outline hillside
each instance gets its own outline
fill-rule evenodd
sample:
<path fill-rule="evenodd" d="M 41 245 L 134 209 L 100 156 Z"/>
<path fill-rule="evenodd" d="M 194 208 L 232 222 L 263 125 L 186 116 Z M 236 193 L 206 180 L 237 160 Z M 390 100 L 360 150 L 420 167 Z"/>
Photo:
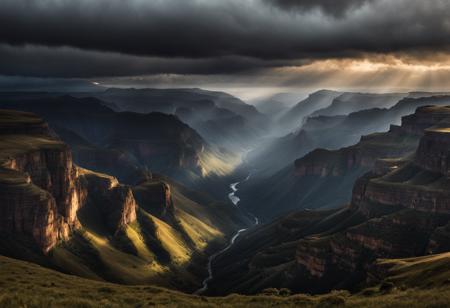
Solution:
<path fill-rule="evenodd" d="M 0 110 L 0 204 L 0 229 L 2 233 L 0 249 L 1 254 L 38 263 L 64 272 L 94 279 L 118 282 L 126 284 L 151 283 L 188 291 L 192 291 L 199 287 L 206 271 L 207 257 L 220 247 L 234 232 L 250 223 L 238 209 L 226 203 L 216 201 L 207 195 L 195 192 L 168 178 L 148 173 L 135 185 L 124 185 L 113 176 L 84 169 L 73 163 L 71 149 L 56 136 L 42 119 L 35 114 L 8 110 Z"/>
<path fill-rule="evenodd" d="M 26 98 L 14 95 L 7 96 L 0 104 L 0 108 L 14 109 L 33 112 L 43 117 L 58 134 L 61 129 L 61 136 L 73 149 L 76 162 L 83 167 L 92 168 L 97 171 L 112 174 L 119 177 L 121 181 L 133 184 L 131 179 L 142 176 L 136 173 L 136 168 L 147 168 L 153 171 L 167 175 L 193 188 L 201 190 L 208 190 L 204 187 L 214 187 L 217 192 L 216 198 L 222 198 L 226 195 L 227 185 L 217 178 L 230 174 L 240 161 L 239 156 L 224 149 L 220 149 L 209 144 L 193 129 L 179 120 L 176 116 L 159 113 L 142 114 L 130 112 L 116 112 L 103 105 L 102 101 L 95 98 L 77 98 L 69 96 Z"/>
<path fill-rule="evenodd" d="M 424 107 L 411 117 L 406 117 L 403 128 L 417 132 L 418 127 L 409 125 L 413 123 L 428 126 L 430 118 L 434 120 L 435 125 L 425 130 L 414 153 L 398 159 L 393 158 L 378 160 L 373 169 L 358 179 L 353 188 L 350 205 L 331 210 L 295 212 L 281 217 L 272 222 L 249 231 L 230 249 L 220 256 L 213 265 L 214 277 L 210 284 L 209 294 L 224 294 L 235 292 L 253 294 L 269 287 L 288 288 L 295 292 L 320 294 L 329 292 L 334 289 L 346 289 L 353 292 L 359 292 L 369 278 L 378 258 L 411 258 L 447 252 L 449 236 L 448 232 L 450 188 L 448 179 L 450 150 L 448 107 Z"/>
<path fill-rule="evenodd" d="M 328 116 L 345 115 L 362 110 L 376 108 L 390 108 L 403 98 L 407 96 L 407 93 L 388 93 L 384 94 L 362 93 L 356 93 L 346 92 L 335 98 L 331 104 L 325 108 L 317 110 L 310 115 L 310 117 L 321 116 Z"/>
<path fill-rule="evenodd" d="M 38 307 L 49 307 L 72 306 L 94 307 L 105 306 L 113 307 L 160 306 L 169 305 L 175 307 L 271 307 L 275 306 L 292 307 L 322 307 L 326 305 L 345 305 L 349 307 L 421 307 L 423 302 L 431 306 L 446 306 L 450 300 L 450 291 L 447 280 L 435 280 L 432 286 L 428 285 L 423 288 L 404 288 L 414 286 L 414 280 L 402 279 L 405 283 L 402 287 L 390 289 L 375 287 L 368 289 L 360 294 L 352 295 L 346 292 L 336 292 L 326 295 L 317 296 L 299 295 L 288 296 L 266 295 L 251 296 L 231 295 L 224 297 L 215 297 L 195 296 L 152 286 L 127 286 L 85 279 L 63 274 L 29 263 L 0 256 L 0 306 L 5 307 L 29 306 Z M 424 260 L 403 260 L 383 261 L 393 266 L 392 274 L 395 279 L 397 273 L 410 273 L 407 268 L 409 263 L 414 266 L 413 279 L 419 279 L 426 275 L 428 279 L 434 279 L 426 272 L 431 268 L 442 277 L 448 277 L 449 256 L 445 254 Z"/>
<path fill-rule="evenodd" d="M 343 93 L 335 91 L 327 90 L 321 90 L 310 94 L 309 96 L 292 107 L 284 112 L 284 114 L 280 117 L 279 122 L 280 127 L 286 132 L 291 132 L 301 126 L 301 125 L 305 118 L 315 111 L 330 106 L 333 100 L 337 97 Z"/>
<path fill-rule="evenodd" d="M 405 98 L 399 101 L 393 106 L 389 108 L 373 108 L 356 111 L 346 115 L 324 116 L 312 116 L 308 114 L 297 118 L 297 124 L 288 135 L 277 138 L 272 138 L 261 144 L 250 152 L 247 159 L 252 169 L 256 169 L 261 173 L 261 177 L 267 177 L 292 164 L 296 159 L 300 158 L 316 148 L 323 148 L 331 150 L 338 149 L 356 144 L 362 136 L 378 132 L 388 131 L 392 125 L 400 125 L 402 117 L 413 113 L 419 106 L 434 105 L 444 106 L 450 104 L 450 97 L 437 95 L 428 97 L 414 98 Z M 313 102 L 305 101 L 310 106 L 316 106 Z M 272 158 L 270 162 L 266 163 L 268 158 Z"/>
<path fill-rule="evenodd" d="M 229 94 L 223 92 L 184 88 L 180 89 L 154 89 L 150 88 L 138 89 L 131 89 L 109 88 L 102 92 L 81 94 L 77 93 L 72 94 L 81 97 L 96 97 L 117 111 L 128 111 L 140 113 L 160 112 L 175 115 L 197 131 L 210 143 L 236 151 L 241 151 L 245 149 L 265 132 L 268 117 L 260 113 L 256 108 Z"/>
<path fill-rule="evenodd" d="M 243 205 L 262 219 L 275 217 L 285 212 L 297 209 L 306 208 L 312 209 L 337 207 L 350 201 L 353 185 L 357 178 L 374 167 L 376 160 L 382 158 L 393 158 L 413 153 L 417 147 L 424 130 L 450 118 L 450 112 L 448 107 L 419 107 L 414 114 L 403 117 L 401 126 L 391 125 L 389 131 L 382 133 L 376 133 L 361 137 L 360 141 L 354 145 L 336 150 L 316 149 L 298 159 L 291 165 L 283 169 L 267 179 L 262 179 L 259 183 L 253 182 L 251 187 L 247 183 L 243 184 L 240 193 Z M 327 194 L 322 193 L 327 190 Z"/>

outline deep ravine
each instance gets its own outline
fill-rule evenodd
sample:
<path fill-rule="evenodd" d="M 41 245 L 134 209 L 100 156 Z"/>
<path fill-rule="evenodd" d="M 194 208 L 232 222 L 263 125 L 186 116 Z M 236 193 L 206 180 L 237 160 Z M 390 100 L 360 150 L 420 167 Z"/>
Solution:
<path fill-rule="evenodd" d="M 228 246 L 210 256 L 208 260 L 208 277 L 203 280 L 202 287 L 195 292 L 195 294 L 201 294 L 205 292 L 208 288 L 208 283 L 213 279 L 212 264 L 215 258 L 216 258 L 231 248 L 239 236 L 244 232 L 250 228 L 244 228 L 237 231 L 233 236 L 230 241 Z M 237 207 L 241 199 L 235 195 L 238 190 L 237 186 L 241 183 L 247 181 L 250 177 L 250 173 L 245 179 L 240 182 L 237 182 L 230 184 L 231 191 L 228 195 L 228 197 L 233 204 Z M 254 219 L 254 226 L 259 225 L 259 219 L 251 213 L 246 213 Z"/>

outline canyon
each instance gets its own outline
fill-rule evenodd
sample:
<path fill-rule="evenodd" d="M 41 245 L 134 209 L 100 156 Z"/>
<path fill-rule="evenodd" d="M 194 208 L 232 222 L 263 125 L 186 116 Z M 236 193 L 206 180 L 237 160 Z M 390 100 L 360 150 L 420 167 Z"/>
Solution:
<path fill-rule="evenodd" d="M 241 138 L 255 142 L 229 144 L 223 140 L 214 140 L 183 122 L 182 108 L 190 104 L 229 109 L 248 117 L 246 121 L 253 125 L 262 119 L 252 108 L 241 110 L 241 103 L 215 93 L 210 102 L 203 102 L 205 93 L 187 100 L 168 114 L 154 112 L 155 104 L 144 110 L 145 100 L 159 92 L 114 90 L 91 97 L 83 93 L 62 96 L 50 93 L 6 93 L 0 103 L 0 198 L 0 253 L 5 256 L 38 264 L 47 268 L 93 280 L 125 285 L 154 285 L 204 296 L 221 296 L 235 293 L 251 295 L 291 293 L 328 294 L 334 290 L 345 290 L 354 294 L 386 283 L 395 260 L 437 256 L 449 250 L 450 189 L 448 179 L 450 159 L 450 109 L 448 96 L 414 97 L 406 92 L 383 95 L 354 94 L 326 91 L 315 93 L 305 100 L 305 117 L 300 129 L 280 138 L 265 137 L 262 131 Z M 359 103 L 368 97 L 376 104 L 385 99 L 385 109 L 362 109 Z M 136 104 L 128 97 L 143 96 Z"/>
<path fill-rule="evenodd" d="M 191 291 L 201 280 L 204 263 L 215 245 L 221 245 L 234 230 L 250 224 L 249 220 L 225 203 L 217 202 L 207 196 L 198 196 L 187 188 L 167 178 L 147 173 L 147 177 L 134 185 L 121 184 L 114 176 L 88 170 L 74 164 L 70 148 L 58 137 L 40 117 L 30 113 L 6 110 L 2 110 L 0 114 L 1 140 L 1 183 L 0 187 L 2 244 L 0 253 L 35 262 L 70 273 L 90 278 L 126 283 L 150 282 Z"/>
<path fill-rule="evenodd" d="M 219 295 L 233 292 L 255 294 L 269 287 L 287 288 L 295 292 L 310 293 L 325 293 L 335 289 L 358 290 L 358 286 L 369 283 L 375 262 L 379 258 L 408 258 L 446 251 L 447 236 L 445 232 L 450 218 L 448 207 L 449 194 L 448 169 L 450 135 L 448 131 L 450 116 L 449 107 L 425 106 L 418 109 L 413 115 L 404 117 L 402 126 L 393 128 L 382 136 L 376 135 L 380 149 L 384 149 L 377 158 L 369 157 L 370 165 L 375 168 L 361 176 L 354 185 L 351 202 L 342 208 L 317 211 L 306 210 L 285 215 L 268 224 L 252 230 L 244 236 L 216 262 L 216 278 L 210 282 L 210 293 Z M 339 176 L 338 172 L 330 172 L 322 168 L 307 168 L 300 166 L 303 161 L 296 164 L 299 169 L 297 176 L 304 176 L 308 172 L 320 177 Z M 396 144 L 401 144 L 397 138 L 404 133 L 414 135 L 410 148 L 402 146 L 407 152 L 401 153 L 397 152 L 390 138 L 394 138 Z M 342 172 L 354 166 L 354 155 L 344 156 Z M 372 136 L 362 138 L 360 143 L 370 140 Z M 225 277 L 233 277 L 231 284 Z M 417 148 L 409 155 L 412 147 Z M 330 162 L 329 156 L 323 161 Z M 364 163 L 363 159 L 355 163 Z"/>

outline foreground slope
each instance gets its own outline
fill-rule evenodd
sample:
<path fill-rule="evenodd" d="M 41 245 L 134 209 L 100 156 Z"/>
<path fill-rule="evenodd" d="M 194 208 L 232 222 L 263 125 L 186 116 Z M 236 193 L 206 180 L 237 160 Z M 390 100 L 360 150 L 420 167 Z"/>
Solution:
<path fill-rule="evenodd" d="M 178 292 L 151 286 L 126 286 L 90 280 L 63 274 L 29 263 L 0 256 L 0 306 L 5 307 L 16 307 L 21 306 L 44 307 L 76 306 L 89 307 L 144 307 L 151 306 L 200 307 L 271 307 L 275 306 L 290 307 L 319 307 L 344 305 L 350 307 L 421 307 L 425 306 L 444 307 L 450 302 L 450 289 L 448 285 L 448 280 L 433 280 L 435 284 L 417 288 L 407 279 L 402 279 L 404 283 L 401 288 L 385 288 L 383 284 L 366 290 L 360 294 L 352 295 L 346 292 L 335 292 L 325 295 L 318 296 L 298 295 L 291 296 L 267 295 L 250 296 L 232 295 L 225 297 L 209 297 L 189 295 Z M 398 271 L 404 270 L 405 266 L 397 264 L 411 263 L 417 265 L 412 274 L 419 279 L 425 275 L 429 281 L 435 277 L 427 272 L 431 268 L 442 277 L 450 275 L 449 269 L 450 257 L 446 254 L 436 257 L 438 261 L 424 260 L 418 266 L 416 260 L 403 260 L 383 261 L 395 264 L 391 271 L 394 281 Z"/>

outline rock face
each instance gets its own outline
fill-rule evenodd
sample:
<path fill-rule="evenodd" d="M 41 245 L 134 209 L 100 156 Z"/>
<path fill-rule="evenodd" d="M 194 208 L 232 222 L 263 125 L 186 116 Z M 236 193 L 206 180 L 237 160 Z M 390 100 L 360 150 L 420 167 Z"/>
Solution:
<path fill-rule="evenodd" d="M 76 229 L 79 225 L 76 213 L 85 200 L 85 192 L 77 180 L 77 169 L 72 163 L 72 157 L 69 149 L 65 144 L 51 136 L 48 127 L 41 119 L 31 114 L 6 111 L 0 111 L 1 127 L 9 126 L 9 129 L 1 130 L 1 142 L 2 154 L 0 159 L 1 165 L 1 175 L 0 198 L 2 203 L 0 228 L 3 232 L 20 233 L 31 235 L 42 250 L 47 253 L 59 240 L 67 239 L 72 229 Z"/>
<path fill-rule="evenodd" d="M 216 245 L 226 244 L 226 236 L 249 225 L 251 221 L 235 208 L 226 203 L 216 201 L 206 194 L 200 194 L 164 176 L 151 174 L 147 167 L 143 167 L 128 157 L 122 159 L 123 150 L 106 148 L 101 149 L 78 134 L 66 130 L 65 137 L 73 141 L 75 146 L 85 150 L 83 158 L 99 170 L 111 168 L 130 180 L 132 186 L 120 184 L 116 177 L 81 168 L 74 164 L 70 148 L 54 134 L 43 120 L 32 114 L 5 110 L 0 112 L 0 138 L 0 254 L 59 268 L 74 275 L 126 284 L 156 284 L 191 292 L 199 288 L 204 277 L 208 256 Z M 164 138 L 160 136 L 161 129 L 174 139 L 187 146 L 203 147 L 194 131 L 171 116 L 155 114 L 152 119 L 161 119 L 162 128 L 153 123 L 157 131 L 138 131 L 139 125 L 136 119 L 146 122 L 150 118 L 144 115 L 132 115 L 133 120 L 116 123 L 118 131 L 121 127 L 132 127 L 134 135 L 114 134 L 116 140 L 128 140 L 133 136 L 138 139 L 132 144 L 139 145 L 146 137 L 157 139 L 164 147 Z M 161 156 L 174 155 L 167 160 L 176 161 L 186 150 L 168 146 Z M 103 129 L 96 131 L 94 122 L 90 129 L 84 128 L 84 134 L 103 135 Z M 99 150 L 112 155 L 102 164 L 96 165 L 101 156 L 97 154 Z M 170 129 L 175 127 L 166 118 L 185 129 L 185 134 Z M 137 150 L 141 153 L 157 148 L 151 145 Z M 63 112 L 72 113 L 63 108 Z"/>
<path fill-rule="evenodd" d="M 106 219 L 107 226 L 110 232 L 114 233 L 136 220 L 136 211 L 137 205 L 130 187 L 119 184 L 118 180 L 111 176 L 82 170 L 82 179 L 86 186 L 90 201 L 92 203 L 98 208 L 100 212 Z"/>
<path fill-rule="evenodd" d="M 398 168 L 400 163 L 396 158 L 414 154 L 426 129 L 439 124 L 449 117 L 450 107 L 425 106 L 417 109 L 413 115 L 403 116 L 401 125 L 391 125 L 389 131 L 382 133 L 376 133 L 361 137 L 357 144 L 337 150 L 332 150 L 319 148 L 310 152 L 295 161 L 294 166 L 291 165 L 264 180 L 254 181 L 252 187 L 247 188 L 245 183 L 241 188 L 242 205 L 261 218 L 272 218 L 289 211 L 305 208 L 313 209 L 338 207 L 351 201 L 353 185 L 358 178 L 373 168 L 376 173 L 385 173 L 393 168 Z M 289 139 L 290 148 L 277 144 L 276 151 L 268 152 L 262 152 L 260 169 L 264 170 L 263 164 L 277 165 L 266 159 L 273 157 L 276 162 L 291 161 L 284 156 L 283 151 L 291 153 L 314 145 L 321 137 L 332 134 L 331 130 L 324 121 L 320 121 L 325 128 L 325 132 L 316 133 L 317 138 L 313 138 L 306 129 L 297 134 L 301 139 L 294 143 L 293 139 Z M 371 121 L 371 116 L 367 115 L 353 121 L 364 123 Z M 347 119 L 360 117 L 357 113 Z M 349 130 L 348 135 L 354 135 L 354 130 Z M 343 135 L 330 139 L 340 139 Z M 254 160 L 250 153 L 250 161 Z"/>
<path fill-rule="evenodd" d="M 375 203 L 385 206 L 400 206 L 426 212 L 450 214 L 450 186 L 448 181 L 450 154 L 450 131 L 444 127 L 426 129 L 413 159 L 402 162 L 402 166 L 392 166 L 389 168 L 395 170 L 384 175 L 381 171 L 371 176 L 367 176 L 358 183 L 355 188 L 352 205 L 364 209 L 369 209 L 373 207 L 369 204 Z M 438 125 L 443 126 L 445 122 L 440 121 Z"/>
<path fill-rule="evenodd" d="M 229 283 L 213 280 L 211 293 L 234 292 L 255 293 L 270 287 L 287 287 L 296 292 L 324 293 L 334 289 L 345 289 L 354 290 L 367 279 L 367 272 L 377 258 L 406 258 L 447 251 L 450 246 L 449 224 L 450 216 L 450 182 L 448 177 L 450 156 L 449 107 L 429 107 L 418 108 L 414 115 L 403 118 L 403 126 L 391 128 L 390 135 L 405 134 L 416 137 L 417 150 L 404 158 L 389 158 L 376 161 L 374 170 L 359 178 L 354 185 L 351 204 L 343 208 L 335 210 L 331 213 L 318 211 L 316 219 L 311 216 L 314 211 L 305 211 L 283 217 L 266 226 L 250 232 L 222 256 L 215 268 L 220 278 L 221 268 L 226 269 L 226 274 L 236 279 Z M 323 173 L 324 168 L 310 168 L 311 172 Z M 233 265 L 227 259 L 237 262 L 236 257 L 240 256 L 239 264 Z M 296 232 L 300 224 L 306 228 L 301 232 Z M 247 292 L 248 284 L 257 284 Z M 258 237 L 258 232 L 264 233 L 265 239 Z M 279 226 L 292 226 L 286 229 Z M 275 234 L 277 239 L 271 240 Z"/>
<path fill-rule="evenodd" d="M 390 130 L 385 133 L 377 133 L 361 137 L 360 142 L 353 146 L 348 147 L 333 151 L 322 149 L 315 150 L 295 161 L 296 176 L 342 176 L 353 169 L 362 167 L 367 169 L 371 169 L 379 158 L 394 158 L 403 156 L 414 151 L 417 147 L 420 138 L 424 133 L 425 129 L 437 125 L 448 118 L 450 114 L 450 107 L 441 107 L 425 106 L 418 108 L 414 114 L 403 117 L 401 126 L 391 125 Z"/>
<path fill-rule="evenodd" d="M 418 110 L 415 115 L 406 118 L 405 129 L 417 134 L 417 127 L 434 124 L 440 127 L 426 129 L 418 148 L 412 160 L 390 160 L 379 163 L 377 170 L 359 179 L 354 188 L 351 208 L 363 214 L 367 221 L 331 237 L 319 246 L 315 241 L 308 241 L 308 245 L 298 244 L 297 262 L 304 267 L 311 276 L 319 279 L 336 269 L 349 273 L 361 266 L 364 270 L 376 258 L 394 258 L 420 256 L 430 252 L 441 252 L 448 246 L 447 223 L 450 216 L 450 187 L 448 178 L 450 155 L 450 132 L 445 125 L 449 118 L 448 108 L 425 107 Z M 419 115 L 429 113 L 433 108 L 435 113 L 423 117 Z M 415 125 L 412 119 L 418 120 Z M 324 245 L 329 250 L 323 249 Z"/>
<path fill-rule="evenodd" d="M 0 202 L 2 206 L 0 210 L 0 228 L 2 232 L 23 234 L 32 237 L 45 254 L 61 240 L 67 240 L 71 232 L 80 226 L 77 213 L 86 203 L 93 186 L 101 191 L 102 187 L 98 181 L 86 181 L 79 168 L 73 164 L 71 152 L 68 146 L 54 136 L 50 131 L 47 124 L 33 114 L 11 111 L 0 111 L 0 126 L 8 129 L 0 131 L 0 145 L 1 149 L 0 162 Z M 120 208 L 116 228 L 135 220 L 135 209 L 134 198 L 130 190 L 117 185 L 110 188 L 111 192 L 108 197 L 112 202 L 107 204 L 115 209 Z M 106 208 L 105 212 L 117 213 Z"/>
<path fill-rule="evenodd" d="M 429 171 L 439 173 L 445 176 L 449 176 L 450 164 L 450 129 L 443 127 L 445 128 L 438 128 L 428 129 L 425 131 L 425 135 L 422 139 L 416 154 L 415 162 L 422 168 Z"/>
<path fill-rule="evenodd" d="M 136 184 L 133 178 L 142 176 L 135 174 L 145 166 L 154 172 L 167 175 L 192 188 L 197 188 L 202 185 L 201 181 L 209 175 L 220 175 L 229 174 L 235 165 L 240 161 L 238 156 L 228 151 L 220 149 L 208 143 L 193 129 L 181 121 L 176 116 L 157 112 L 142 114 L 131 112 L 116 112 L 104 106 L 104 102 L 94 98 L 77 98 L 69 96 L 24 99 L 11 96 L 0 103 L 0 108 L 26 110 L 42 116 L 66 143 L 72 147 L 75 161 L 78 165 L 101 172 L 113 175 L 120 178 L 122 182 L 132 185 Z M 206 181 L 214 185 L 213 177 L 209 177 Z"/>
<path fill-rule="evenodd" d="M 158 217 L 164 217 L 168 214 L 173 214 L 174 207 L 173 202 L 170 185 L 162 181 L 156 182 L 145 182 L 140 185 L 134 187 L 133 190 L 135 196 L 139 203 L 145 206 L 145 209 L 154 215 Z"/>

